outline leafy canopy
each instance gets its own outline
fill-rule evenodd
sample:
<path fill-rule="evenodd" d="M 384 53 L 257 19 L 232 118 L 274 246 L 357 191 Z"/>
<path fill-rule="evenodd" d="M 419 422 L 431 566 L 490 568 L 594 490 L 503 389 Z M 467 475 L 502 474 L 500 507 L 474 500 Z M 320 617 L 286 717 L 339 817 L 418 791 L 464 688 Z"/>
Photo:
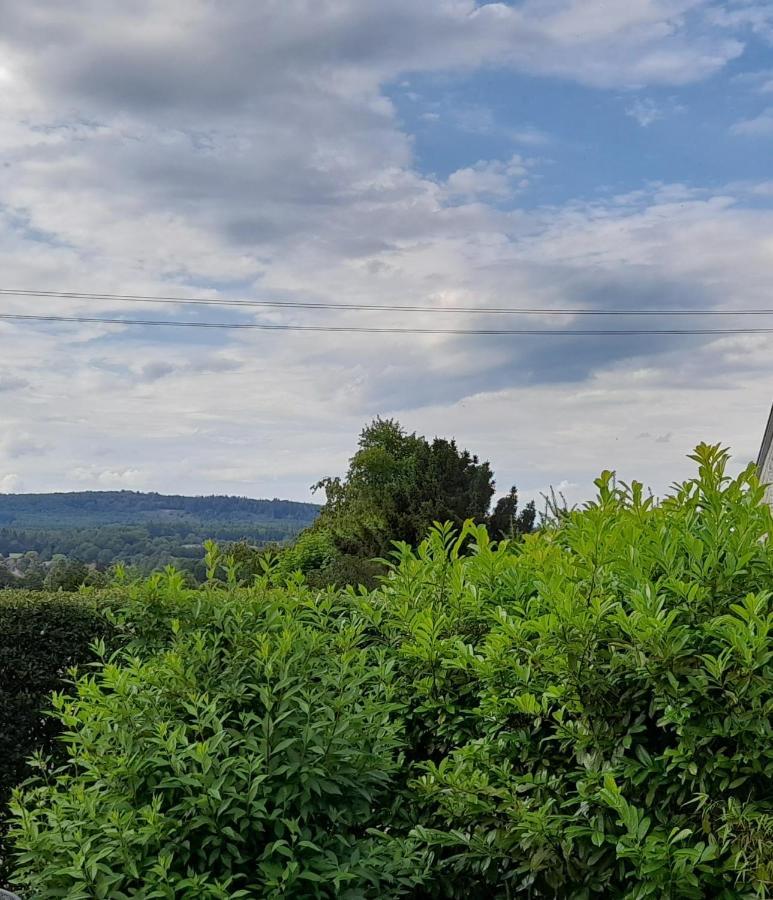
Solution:
<path fill-rule="evenodd" d="M 489 464 L 466 450 L 459 450 L 455 442 L 435 437 L 432 442 L 414 433 L 408 434 L 396 421 L 377 418 L 361 432 L 357 453 L 351 458 L 346 478 L 325 478 L 315 487 L 324 489 L 327 500 L 319 520 L 319 526 L 330 530 L 341 552 L 363 557 L 374 557 L 388 553 L 393 541 L 404 541 L 412 545 L 418 544 L 435 522 L 448 521 L 460 527 L 467 518 L 479 522 L 485 521 L 494 489 L 493 477 Z"/>
<path fill-rule="evenodd" d="M 534 529 L 536 514 L 535 503 L 531 500 L 519 513 L 518 506 L 519 501 L 517 489 L 514 485 L 508 493 L 499 499 L 488 520 L 490 535 L 496 539 L 510 538 L 529 533 Z"/>

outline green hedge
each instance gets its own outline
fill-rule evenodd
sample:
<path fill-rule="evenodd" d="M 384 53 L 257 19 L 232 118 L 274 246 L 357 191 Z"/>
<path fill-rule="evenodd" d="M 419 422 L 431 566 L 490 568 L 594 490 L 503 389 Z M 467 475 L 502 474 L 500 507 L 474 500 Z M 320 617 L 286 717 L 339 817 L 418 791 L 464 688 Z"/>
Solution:
<path fill-rule="evenodd" d="M 27 761 L 35 751 L 61 758 L 63 753 L 56 740 L 62 728 L 60 720 L 46 714 L 51 705 L 50 694 L 63 688 L 68 668 L 92 659 L 90 645 L 95 639 L 108 637 L 109 628 L 100 611 L 107 599 L 97 594 L 46 593 L 15 590 L 0 591 L 0 886 L 7 875 L 3 843 L 5 808 L 13 788 L 32 773 Z"/>
<path fill-rule="evenodd" d="M 372 625 L 391 648 L 402 686 L 409 757 L 416 773 L 411 801 L 421 820 L 413 835 L 436 855 L 430 897 L 572 898 L 748 900 L 773 896 L 773 519 L 752 466 L 734 480 L 726 475 L 727 454 L 717 447 L 700 446 L 694 455 L 699 476 L 674 488 L 672 495 L 658 504 L 637 484 L 621 484 L 607 471 L 598 480 L 597 500 L 568 516 L 558 528 L 528 537 L 513 549 L 492 544 L 483 529 L 473 529 L 471 552 L 459 553 L 461 541 L 445 530 L 436 531 L 417 553 L 403 546 L 391 578 L 373 598 Z"/>
<path fill-rule="evenodd" d="M 69 898 L 231 900 L 242 898 L 467 900 L 471 899 L 752 900 L 773 897 L 773 520 L 752 466 L 735 479 L 726 475 L 727 454 L 703 445 L 695 452 L 698 474 L 658 504 L 637 484 L 623 485 L 608 472 L 599 477 L 596 500 L 525 541 L 492 543 L 484 527 L 437 527 L 417 550 L 401 544 L 379 589 L 373 593 L 311 589 L 299 575 L 274 584 L 269 572 L 246 590 L 228 563 L 225 584 L 215 582 L 220 566 L 213 548 L 208 555 L 209 584 L 193 592 L 173 570 L 122 590 L 116 615 L 130 648 L 79 680 L 77 695 L 54 700 L 68 737 L 68 764 L 17 794 L 13 803 L 19 892 L 39 900 Z"/>
<path fill-rule="evenodd" d="M 298 583 L 283 588 L 186 590 L 180 574 L 166 573 L 127 590 L 127 606 L 119 616 L 131 641 L 127 650 L 101 670 L 80 679 L 77 698 L 55 698 L 58 714 L 67 724 L 71 765 L 18 798 L 19 891 L 26 896 L 149 900 L 154 897 L 229 900 L 236 898 L 397 897 L 421 881 L 427 855 L 405 840 L 391 807 L 399 795 L 402 770 L 400 724 L 391 701 L 392 678 L 377 649 L 365 646 L 349 619 L 348 595 L 314 594 Z"/>

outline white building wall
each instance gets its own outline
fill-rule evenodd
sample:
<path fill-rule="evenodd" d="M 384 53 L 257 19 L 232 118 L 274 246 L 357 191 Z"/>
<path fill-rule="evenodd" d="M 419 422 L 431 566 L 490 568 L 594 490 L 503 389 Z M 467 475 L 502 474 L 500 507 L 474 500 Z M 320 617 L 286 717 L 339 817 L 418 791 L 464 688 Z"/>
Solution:
<path fill-rule="evenodd" d="M 761 481 L 765 482 L 771 485 L 768 489 L 766 497 L 769 504 L 773 507 L 773 408 L 772 408 L 765 432 L 757 463 L 759 474 Z"/>

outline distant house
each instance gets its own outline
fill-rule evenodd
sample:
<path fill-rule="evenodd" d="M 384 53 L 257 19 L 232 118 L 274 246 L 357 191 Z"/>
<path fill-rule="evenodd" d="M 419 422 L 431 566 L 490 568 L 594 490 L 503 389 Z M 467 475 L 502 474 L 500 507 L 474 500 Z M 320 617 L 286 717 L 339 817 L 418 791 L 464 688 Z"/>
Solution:
<path fill-rule="evenodd" d="M 762 443 L 757 462 L 758 472 L 762 481 L 772 485 L 768 490 L 767 497 L 768 501 L 773 507 L 773 407 L 771 411 L 764 434 Z"/>

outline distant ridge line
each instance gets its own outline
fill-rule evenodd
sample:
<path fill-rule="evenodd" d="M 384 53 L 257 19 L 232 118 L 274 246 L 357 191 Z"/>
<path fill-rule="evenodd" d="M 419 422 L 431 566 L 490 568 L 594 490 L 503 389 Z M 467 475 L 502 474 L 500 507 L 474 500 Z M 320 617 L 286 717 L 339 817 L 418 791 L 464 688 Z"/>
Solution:
<path fill-rule="evenodd" d="M 172 499 L 179 498 L 191 500 L 210 499 L 216 499 L 246 501 L 258 503 L 272 503 L 276 502 L 306 506 L 321 507 L 321 505 L 310 501 L 293 500 L 277 497 L 251 497 L 246 495 L 232 494 L 192 494 L 166 493 L 158 491 L 144 491 L 124 488 L 109 490 L 92 489 L 86 490 L 29 491 L 15 492 L 0 492 L 0 498 L 12 497 L 16 498 L 33 497 L 58 497 L 80 495 L 125 495 L 166 498 Z"/>

